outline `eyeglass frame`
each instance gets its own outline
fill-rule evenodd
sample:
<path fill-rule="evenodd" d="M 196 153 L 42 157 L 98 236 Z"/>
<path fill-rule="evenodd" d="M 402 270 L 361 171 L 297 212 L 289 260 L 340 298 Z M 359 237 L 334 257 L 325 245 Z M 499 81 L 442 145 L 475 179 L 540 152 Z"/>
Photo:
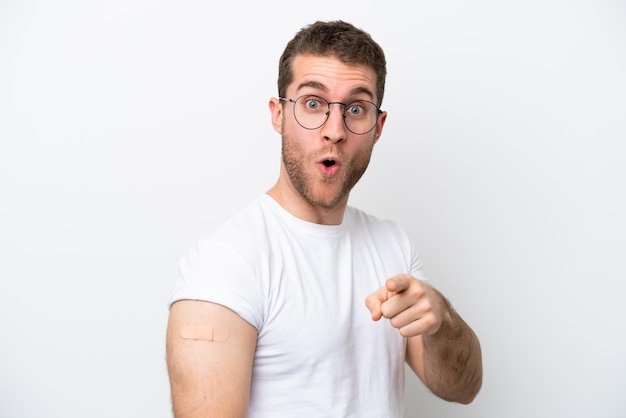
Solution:
<path fill-rule="evenodd" d="M 289 102 L 294 104 L 293 115 L 296 122 L 303 128 L 309 130 L 315 130 L 321 128 L 329 120 L 331 105 L 336 104 L 343 105 L 344 108 L 342 114 L 344 126 L 352 133 L 356 135 L 365 135 L 375 129 L 378 124 L 379 115 L 384 113 L 376 103 L 366 100 L 355 100 L 349 103 L 347 103 L 336 101 L 331 102 L 323 97 L 313 94 L 304 94 L 294 99 L 283 97 L 278 97 L 278 99 L 285 102 Z M 310 96 L 319 98 L 325 101 L 328 105 L 328 109 L 325 120 L 318 126 L 314 128 L 308 128 L 301 123 L 296 116 L 295 104 L 300 98 Z M 366 102 L 372 104 L 376 109 L 376 117 L 374 125 L 367 131 L 362 133 L 357 133 L 350 129 L 346 121 L 347 117 L 345 113 L 346 109 L 355 102 Z"/>

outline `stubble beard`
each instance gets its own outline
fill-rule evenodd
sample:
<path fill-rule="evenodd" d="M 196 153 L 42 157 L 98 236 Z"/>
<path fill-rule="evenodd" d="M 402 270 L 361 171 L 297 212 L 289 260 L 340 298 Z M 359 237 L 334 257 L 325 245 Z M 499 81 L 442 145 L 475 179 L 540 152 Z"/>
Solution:
<path fill-rule="evenodd" d="M 282 140 L 282 158 L 285 169 L 291 182 L 297 191 L 304 199 L 310 205 L 327 209 L 331 209 L 337 206 L 350 192 L 365 172 L 369 164 L 374 144 L 360 151 L 351 157 L 345 157 L 339 148 L 333 148 L 332 144 L 327 148 L 313 155 L 307 156 L 297 144 L 295 140 L 291 140 L 283 131 Z M 332 151 L 341 158 L 341 169 L 334 177 L 327 177 L 310 173 L 311 167 L 317 159 Z M 318 190 L 320 186 L 327 186 L 322 190 Z"/>

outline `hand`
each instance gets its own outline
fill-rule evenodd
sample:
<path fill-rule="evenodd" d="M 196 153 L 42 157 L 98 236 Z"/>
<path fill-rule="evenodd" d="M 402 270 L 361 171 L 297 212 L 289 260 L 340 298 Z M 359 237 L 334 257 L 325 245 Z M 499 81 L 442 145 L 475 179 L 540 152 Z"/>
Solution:
<path fill-rule="evenodd" d="M 438 331 L 442 323 L 446 305 L 441 295 L 426 283 L 406 274 L 401 274 L 388 279 L 385 285 L 367 297 L 365 303 L 372 315 L 372 320 L 377 321 L 382 317 L 388 318 L 392 326 L 398 329 L 401 335 L 405 337 L 411 337 L 419 335 L 433 335 Z"/>

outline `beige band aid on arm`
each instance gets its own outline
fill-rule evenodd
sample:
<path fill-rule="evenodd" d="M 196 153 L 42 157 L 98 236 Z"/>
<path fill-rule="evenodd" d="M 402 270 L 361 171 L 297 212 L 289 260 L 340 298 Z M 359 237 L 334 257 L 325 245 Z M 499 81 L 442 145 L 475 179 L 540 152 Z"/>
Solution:
<path fill-rule="evenodd" d="M 222 327 L 216 327 L 200 325 L 189 325 L 182 328 L 182 338 L 186 339 L 195 340 L 222 342 L 228 340 L 229 336 L 229 329 Z"/>

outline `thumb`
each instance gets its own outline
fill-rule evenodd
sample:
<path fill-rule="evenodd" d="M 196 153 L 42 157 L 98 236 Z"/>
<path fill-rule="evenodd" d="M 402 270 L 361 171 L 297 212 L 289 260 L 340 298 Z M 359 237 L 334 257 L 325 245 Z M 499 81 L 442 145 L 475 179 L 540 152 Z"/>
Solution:
<path fill-rule="evenodd" d="M 382 316 L 382 305 L 387 299 L 387 290 L 385 287 L 381 287 L 375 292 L 369 295 L 365 300 L 365 304 L 371 313 L 373 321 L 378 321 Z"/>
<path fill-rule="evenodd" d="M 408 275 L 404 274 L 400 274 L 388 279 L 385 284 L 386 290 L 390 292 L 391 294 L 395 294 L 402 293 L 408 289 L 411 282 L 412 277 Z"/>

